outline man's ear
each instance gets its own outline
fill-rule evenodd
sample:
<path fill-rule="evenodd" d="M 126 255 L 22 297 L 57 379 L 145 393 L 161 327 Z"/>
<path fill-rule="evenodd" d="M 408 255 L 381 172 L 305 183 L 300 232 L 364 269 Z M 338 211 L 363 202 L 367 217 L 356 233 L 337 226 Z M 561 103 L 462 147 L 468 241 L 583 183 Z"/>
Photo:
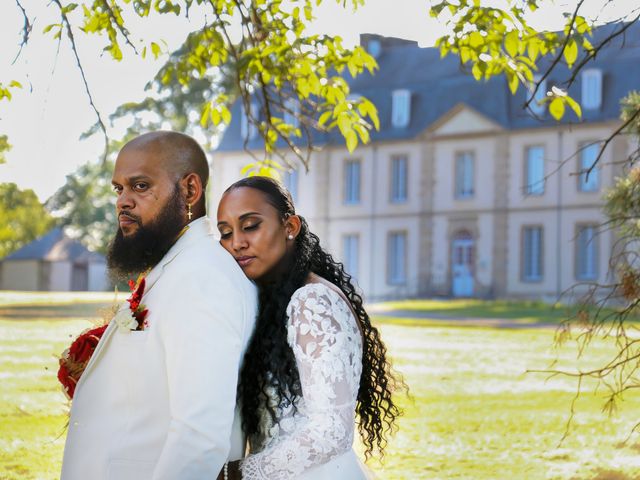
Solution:
<path fill-rule="evenodd" d="M 202 197 L 203 193 L 203 186 L 200 177 L 195 173 L 189 173 L 182 178 L 180 182 L 181 191 L 186 203 L 193 206 L 197 204 Z"/>
<path fill-rule="evenodd" d="M 299 215 L 293 215 L 289 216 L 285 222 L 285 230 L 288 236 L 292 236 L 295 238 L 300 233 L 301 227 L 301 221 Z"/>

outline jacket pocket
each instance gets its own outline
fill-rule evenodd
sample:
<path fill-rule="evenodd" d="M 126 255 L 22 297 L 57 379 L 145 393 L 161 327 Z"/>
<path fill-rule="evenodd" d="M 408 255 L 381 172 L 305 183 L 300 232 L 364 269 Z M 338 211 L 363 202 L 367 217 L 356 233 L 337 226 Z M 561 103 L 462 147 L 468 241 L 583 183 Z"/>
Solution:
<path fill-rule="evenodd" d="M 107 480 L 142 480 L 151 479 L 154 469 L 155 464 L 152 462 L 139 460 L 119 459 L 113 459 L 109 461 L 107 471 Z"/>

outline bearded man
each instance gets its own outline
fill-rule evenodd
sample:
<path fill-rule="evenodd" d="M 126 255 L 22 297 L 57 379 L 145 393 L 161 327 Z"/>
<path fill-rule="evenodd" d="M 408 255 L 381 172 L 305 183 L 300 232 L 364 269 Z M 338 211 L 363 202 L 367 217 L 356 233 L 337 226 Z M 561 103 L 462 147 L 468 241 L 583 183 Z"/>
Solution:
<path fill-rule="evenodd" d="M 126 144 L 117 157 L 112 181 L 117 197 L 118 229 L 109 249 L 108 264 L 111 276 L 118 279 L 144 277 L 144 290 L 135 305 L 124 303 L 114 320 L 110 322 L 75 388 L 62 467 L 61 480 L 190 480 L 216 479 L 225 461 L 241 458 L 244 452 L 240 420 L 235 407 L 237 379 L 242 357 L 253 329 L 257 306 L 256 290 L 234 260 L 220 245 L 214 236 L 215 227 L 206 216 L 205 190 L 209 172 L 204 152 L 192 138 L 179 133 L 161 131 L 143 135 Z M 146 309 L 143 322 L 136 322 L 133 313 L 137 307 Z M 127 318 L 134 323 L 121 322 L 117 318 Z"/>

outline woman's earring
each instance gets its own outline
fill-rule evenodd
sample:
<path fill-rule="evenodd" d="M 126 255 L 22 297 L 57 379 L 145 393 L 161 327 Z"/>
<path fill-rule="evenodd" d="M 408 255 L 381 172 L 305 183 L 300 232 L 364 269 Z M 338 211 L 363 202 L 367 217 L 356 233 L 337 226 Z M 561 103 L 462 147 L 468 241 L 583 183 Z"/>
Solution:
<path fill-rule="evenodd" d="M 287 238 L 290 240 L 293 240 L 294 238 L 295 237 L 291 234 L 289 234 Z"/>

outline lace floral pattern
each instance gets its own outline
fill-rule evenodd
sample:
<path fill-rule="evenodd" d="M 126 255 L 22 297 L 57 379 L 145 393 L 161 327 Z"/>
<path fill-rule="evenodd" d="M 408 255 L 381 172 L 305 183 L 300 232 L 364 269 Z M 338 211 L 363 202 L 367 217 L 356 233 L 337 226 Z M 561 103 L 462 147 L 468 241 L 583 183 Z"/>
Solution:
<path fill-rule="evenodd" d="M 356 401 L 362 367 L 362 341 L 356 321 L 349 307 L 340 295 L 324 284 L 312 283 L 302 287 L 294 293 L 287 308 L 288 323 L 288 342 L 294 351 L 302 389 L 302 396 L 297 403 L 297 413 L 291 405 L 278 408 L 278 424 L 265 424 L 263 430 L 266 437 L 263 451 L 247 456 L 242 465 L 243 480 L 277 480 L 294 479 L 311 467 L 322 464 L 351 449 L 354 434 Z"/>

